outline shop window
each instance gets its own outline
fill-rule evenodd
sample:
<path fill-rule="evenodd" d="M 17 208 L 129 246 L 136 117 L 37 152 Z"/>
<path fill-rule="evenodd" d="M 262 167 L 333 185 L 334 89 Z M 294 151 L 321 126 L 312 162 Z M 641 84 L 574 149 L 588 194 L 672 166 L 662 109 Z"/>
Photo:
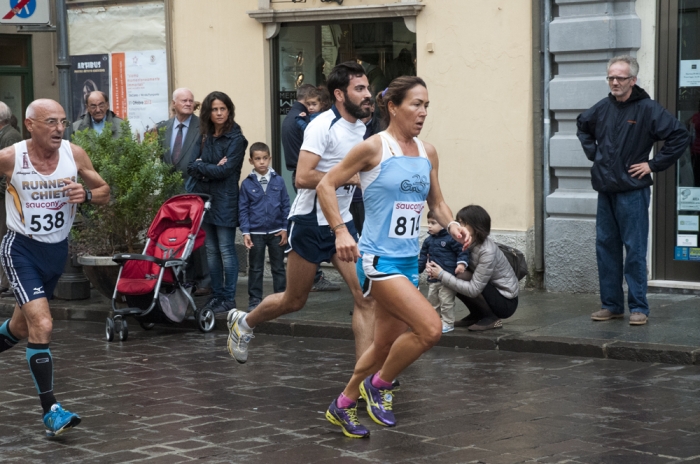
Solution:
<path fill-rule="evenodd" d="M 277 96 L 274 111 L 276 157 L 275 164 L 277 171 L 282 173 L 291 195 L 295 195 L 291 183 L 291 173 L 284 168 L 284 155 L 282 151 L 280 127 L 296 98 L 296 89 L 302 84 L 325 85 L 327 76 L 336 64 L 354 59 L 364 67 L 370 83 L 370 90 L 373 96 L 382 91 L 394 78 L 404 75 L 416 75 L 416 34 L 407 29 L 404 19 L 394 20 L 322 24 L 288 25 L 283 24 L 273 43 L 273 51 L 276 67 L 273 77 L 273 87 Z"/>

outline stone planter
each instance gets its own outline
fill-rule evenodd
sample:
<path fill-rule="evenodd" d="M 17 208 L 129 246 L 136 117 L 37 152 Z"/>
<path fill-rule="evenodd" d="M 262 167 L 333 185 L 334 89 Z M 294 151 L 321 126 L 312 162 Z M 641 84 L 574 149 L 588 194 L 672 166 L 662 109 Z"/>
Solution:
<path fill-rule="evenodd" d="M 119 271 L 119 265 L 113 261 L 111 256 L 88 256 L 78 256 L 78 261 L 83 267 L 83 271 L 86 276 L 94 288 L 100 292 L 104 296 L 110 299 L 112 298 Z"/>

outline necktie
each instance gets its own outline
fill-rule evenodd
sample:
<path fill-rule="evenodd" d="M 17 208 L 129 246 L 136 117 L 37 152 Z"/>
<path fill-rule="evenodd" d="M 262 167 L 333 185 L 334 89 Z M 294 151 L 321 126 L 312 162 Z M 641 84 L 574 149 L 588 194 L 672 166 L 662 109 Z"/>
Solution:
<path fill-rule="evenodd" d="M 267 189 L 268 179 L 267 181 L 266 177 L 261 177 L 260 182 L 261 185 L 264 191 L 266 192 L 266 187 Z"/>
<path fill-rule="evenodd" d="M 184 124 L 180 123 L 177 127 L 178 127 L 178 132 L 176 136 L 172 151 L 172 160 L 174 165 L 178 163 L 180 159 L 183 141 L 183 130 Z"/>

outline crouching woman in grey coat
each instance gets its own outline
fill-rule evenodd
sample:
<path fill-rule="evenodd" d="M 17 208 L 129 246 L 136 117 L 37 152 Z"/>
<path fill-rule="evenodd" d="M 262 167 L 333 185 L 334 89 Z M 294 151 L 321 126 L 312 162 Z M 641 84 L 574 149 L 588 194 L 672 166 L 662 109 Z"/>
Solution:
<path fill-rule="evenodd" d="M 456 216 L 459 223 L 469 231 L 473 240 L 471 246 L 471 253 L 467 271 L 457 276 L 444 272 L 441 267 L 433 262 L 427 262 L 426 269 L 430 277 L 438 279 L 447 287 L 457 292 L 457 297 L 470 309 L 470 315 L 455 323 L 455 327 L 466 326 L 471 331 L 483 331 L 502 327 L 502 320 L 511 317 L 517 308 L 519 287 L 518 280 L 513 269 L 505 256 L 494 241 L 489 237 L 491 224 L 490 216 L 481 206 L 470 205 L 461 209 Z"/>

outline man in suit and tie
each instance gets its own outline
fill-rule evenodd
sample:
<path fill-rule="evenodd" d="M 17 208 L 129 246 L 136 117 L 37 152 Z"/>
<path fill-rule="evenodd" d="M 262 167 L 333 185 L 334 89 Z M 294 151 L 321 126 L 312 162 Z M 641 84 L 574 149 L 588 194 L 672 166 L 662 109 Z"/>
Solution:
<path fill-rule="evenodd" d="M 187 167 L 193 151 L 201 143 L 200 126 L 200 120 L 194 113 L 195 103 L 193 94 L 188 88 L 178 88 L 173 92 L 172 101 L 172 106 L 175 116 L 157 125 L 157 129 L 166 128 L 161 142 L 166 149 L 163 159 L 165 163 L 172 165 L 183 177 L 183 187 L 188 178 Z M 193 274 L 196 286 L 195 296 L 204 296 L 211 293 L 209 271 L 207 263 L 205 246 L 194 251 L 187 270 L 188 274 Z"/>
<path fill-rule="evenodd" d="M 166 149 L 163 161 L 174 166 L 176 170 L 180 171 L 186 183 L 188 177 L 187 168 L 191 154 L 196 145 L 201 142 L 199 118 L 193 114 L 195 104 L 193 94 L 188 88 L 178 88 L 173 92 L 172 105 L 175 116 L 164 122 L 159 123 L 158 128 L 165 127 L 165 131 L 163 143 Z"/>

